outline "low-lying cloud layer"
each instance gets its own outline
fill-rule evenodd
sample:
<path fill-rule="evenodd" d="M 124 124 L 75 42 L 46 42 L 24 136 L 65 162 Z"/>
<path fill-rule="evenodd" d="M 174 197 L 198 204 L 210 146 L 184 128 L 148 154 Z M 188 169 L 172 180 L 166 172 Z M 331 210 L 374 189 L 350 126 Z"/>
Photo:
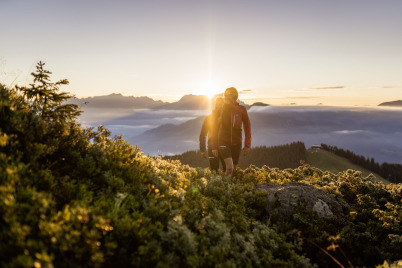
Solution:
<path fill-rule="evenodd" d="M 402 109 L 360 108 L 353 108 L 317 106 L 269 106 L 265 107 L 252 107 L 249 112 L 252 128 L 252 146 L 264 145 L 270 146 L 288 143 L 295 141 L 303 141 L 308 147 L 314 144 L 324 143 L 353 151 L 366 157 L 373 157 L 377 162 L 402 163 Z M 103 122 L 105 126 L 111 130 L 114 135 L 123 134 L 128 141 L 143 148 L 144 152 L 152 155 L 163 154 L 175 154 L 190 150 L 197 150 L 199 134 L 204 115 L 208 114 L 208 111 L 200 111 L 148 110 L 114 120 Z"/>

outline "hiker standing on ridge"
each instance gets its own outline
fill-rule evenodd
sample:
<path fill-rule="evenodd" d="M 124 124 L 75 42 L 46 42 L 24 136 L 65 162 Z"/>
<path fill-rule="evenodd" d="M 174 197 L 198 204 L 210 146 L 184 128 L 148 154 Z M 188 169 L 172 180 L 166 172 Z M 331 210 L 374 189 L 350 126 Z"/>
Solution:
<path fill-rule="evenodd" d="M 211 171 L 219 171 L 219 162 L 221 162 L 223 171 L 225 171 L 225 163 L 223 159 L 219 154 L 215 155 L 211 152 L 213 147 L 212 144 L 213 141 L 217 142 L 217 138 L 213 138 L 213 134 L 217 135 L 218 121 L 220 117 L 224 101 L 222 97 L 217 97 L 215 100 L 215 107 L 211 114 L 205 117 L 202 127 L 199 139 L 200 143 L 200 150 L 204 158 L 208 157 Z M 206 138 L 208 135 L 208 152 L 206 149 Z"/>
<path fill-rule="evenodd" d="M 212 135 L 217 137 L 219 141 L 213 143 L 214 146 L 213 151 L 214 155 L 220 154 L 223 158 L 226 165 L 226 175 L 231 175 L 237 167 L 240 154 L 242 147 L 242 127 L 244 128 L 245 136 L 245 144 L 243 150 L 244 157 L 247 155 L 251 146 L 251 126 L 246 107 L 237 103 L 238 95 L 238 91 L 233 87 L 225 89 L 224 98 L 224 103 L 220 117 L 218 135 Z"/>

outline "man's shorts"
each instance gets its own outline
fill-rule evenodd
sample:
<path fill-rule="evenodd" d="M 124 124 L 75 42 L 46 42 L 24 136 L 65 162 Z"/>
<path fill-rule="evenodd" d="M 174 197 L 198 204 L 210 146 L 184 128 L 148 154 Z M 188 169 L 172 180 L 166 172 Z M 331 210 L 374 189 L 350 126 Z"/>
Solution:
<path fill-rule="evenodd" d="M 212 171 L 216 171 L 216 173 L 219 169 L 219 162 L 221 162 L 222 166 L 222 170 L 225 171 L 226 171 L 226 166 L 224 160 L 220 154 L 219 153 L 218 157 L 215 157 L 212 152 L 212 148 L 209 147 L 208 150 L 208 157 L 210 165 L 211 172 Z"/>
<path fill-rule="evenodd" d="M 218 148 L 219 150 L 219 152 L 223 159 L 232 158 L 234 166 L 235 165 L 237 165 L 239 160 L 240 152 L 241 152 L 242 144 L 234 145 L 220 144 Z"/>

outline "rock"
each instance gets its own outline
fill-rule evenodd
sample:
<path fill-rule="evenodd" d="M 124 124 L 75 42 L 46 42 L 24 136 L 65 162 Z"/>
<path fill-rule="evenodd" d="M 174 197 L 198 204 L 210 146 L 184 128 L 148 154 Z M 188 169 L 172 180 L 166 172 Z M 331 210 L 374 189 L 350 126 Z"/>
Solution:
<path fill-rule="evenodd" d="M 342 207 L 335 198 L 328 194 L 326 192 L 311 185 L 297 182 L 290 182 L 282 184 L 275 184 L 269 183 L 255 185 L 255 190 L 262 190 L 267 192 L 267 206 L 266 208 L 269 214 L 277 216 L 281 219 L 292 219 L 293 215 L 302 211 L 308 212 L 315 211 L 318 217 L 329 220 L 330 219 L 341 220 L 343 214 L 342 211 Z"/>

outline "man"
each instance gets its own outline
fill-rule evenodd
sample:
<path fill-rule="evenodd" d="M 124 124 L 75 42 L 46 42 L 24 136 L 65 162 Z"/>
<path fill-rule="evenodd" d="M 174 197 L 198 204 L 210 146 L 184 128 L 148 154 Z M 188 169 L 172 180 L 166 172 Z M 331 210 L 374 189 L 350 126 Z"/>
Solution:
<path fill-rule="evenodd" d="M 217 142 L 217 138 L 213 138 L 213 135 L 217 135 L 218 121 L 219 120 L 224 101 L 220 96 L 215 99 L 215 108 L 210 115 L 206 116 L 203 123 L 199 139 L 200 143 L 200 150 L 204 158 L 208 157 L 211 171 L 214 171 L 218 172 L 219 168 L 219 160 L 222 164 L 223 171 L 225 171 L 225 163 L 223 159 L 219 154 L 215 155 L 212 152 L 213 145 L 212 144 L 213 141 Z M 206 147 L 206 138 L 208 135 L 208 153 Z"/>
<path fill-rule="evenodd" d="M 251 146 L 251 126 L 246 107 L 241 105 L 237 101 L 238 93 L 235 87 L 226 88 L 224 95 L 224 102 L 219 123 L 219 130 L 217 135 L 218 141 L 218 147 L 214 146 L 213 154 L 217 155 L 218 153 L 223 157 L 226 167 L 226 175 L 231 175 L 233 171 L 237 168 L 239 158 L 242 147 L 242 128 L 244 128 L 245 136 L 245 144 L 243 150 L 244 157 L 247 155 Z"/>

